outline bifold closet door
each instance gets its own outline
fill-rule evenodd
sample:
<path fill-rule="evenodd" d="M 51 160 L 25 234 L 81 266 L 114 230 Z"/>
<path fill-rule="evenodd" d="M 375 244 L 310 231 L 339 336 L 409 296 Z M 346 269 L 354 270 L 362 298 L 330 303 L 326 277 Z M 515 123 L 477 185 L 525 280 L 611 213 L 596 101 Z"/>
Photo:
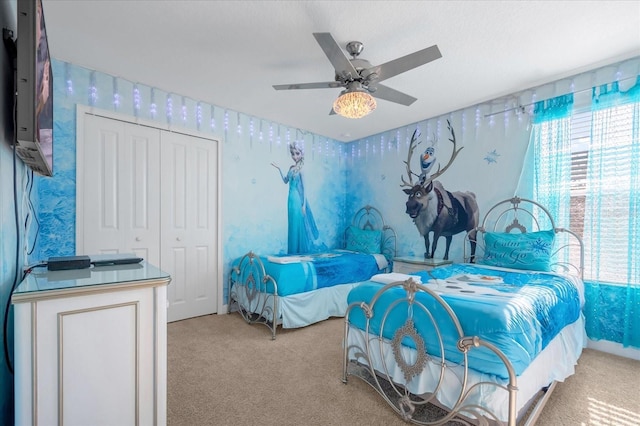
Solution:
<path fill-rule="evenodd" d="M 168 321 L 174 321 L 191 317 L 210 314 L 217 312 L 218 262 L 217 244 L 218 200 L 218 152 L 217 141 L 171 132 L 161 132 L 161 224 L 162 236 L 161 261 L 162 269 L 171 274 L 172 280 L 168 288 L 168 298 L 169 302 Z"/>
<path fill-rule="evenodd" d="M 83 121 L 83 138 L 78 141 L 77 221 L 77 254 L 87 254 L 132 252 L 171 275 L 172 280 L 167 288 L 169 305 L 167 314 L 168 322 L 217 312 L 219 278 L 218 227 L 218 141 L 90 114 L 80 114 Z"/>
<path fill-rule="evenodd" d="M 84 131 L 83 138 L 78 140 L 77 210 L 78 228 L 76 245 L 78 254 L 123 253 L 133 253 L 160 267 L 160 189 L 160 130 L 84 113 Z"/>

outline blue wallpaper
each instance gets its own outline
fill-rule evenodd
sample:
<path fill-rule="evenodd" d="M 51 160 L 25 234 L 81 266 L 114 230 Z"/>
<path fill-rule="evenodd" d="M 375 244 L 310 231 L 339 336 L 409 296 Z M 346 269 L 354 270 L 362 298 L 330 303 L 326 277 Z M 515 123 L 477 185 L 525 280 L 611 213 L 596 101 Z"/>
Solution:
<path fill-rule="evenodd" d="M 65 92 L 65 85 L 57 83 L 55 75 L 56 63 L 54 62 L 54 148 L 53 159 L 54 177 L 36 179 L 38 194 L 40 200 L 38 213 L 40 220 L 40 228 L 39 233 L 40 243 L 36 245 L 36 249 L 30 259 L 34 263 L 52 256 L 67 256 L 75 254 L 75 208 L 76 163 L 75 150 L 76 136 L 75 105 L 71 103 Z"/>
<path fill-rule="evenodd" d="M 528 141 L 528 120 L 512 120 L 507 124 L 489 126 L 485 123 L 477 127 L 471 118 L 476 114 L 475 110 L 453 112 L 447 117 L 439 117 L 352 143 L 352 151 L 356 153 L 351 161 L 347 179 L 347 209 L 352 210 L 357 206 L 366 203 L 376 206 L 381 210 L 389 225 L 393 226 L 398 233 L 398 254 L 404 256 L 423 256 L 426 248 L 423 239 L 410 216 L 405 212 L 408 197 L 403 191 L 402 178 L 408 181 L 406 164 L 411 136 L 416 128 L 419 130 L 418 143 L 410 162 L 411 172 L 420 173 L 419 156 L 427 146 L 435 146 L 438 161 L 444 167 L 452 152 L 452 145 L 446 123 L 448 118 L 455 133 L 458 148 L 462 149 L 449 169 L 438 179 L 447 191 L 474 192 L 479 208 L 480 217 L 496 202 L 514 195 L 518 183 L 522 162 Z M 462 261 L 464 232 L 453 237 L 449 257 L 452 261 Z M 441 237 L 438 243 L 435 257 L 443 258 L 446 240 Z M 492 162 L 486 159 L 488 155 L 493 155 Z M 414 183 L 418 180 L 413 176 Z"/>
<path fill-rule="evenodd" d="M 225 278 L 232 260 L 250 250 L 279 253 L 287 251 L 287 189 L 271 162 L 277 162 L 285 171 L 292 163 L 288 147 L 294 141 L 305 147 L 304 175 L 307 198 L 313 207 L 320 234 L 316 243 L 317 248 L 333 248 L 340 244 L 345 223 L 345 184 L 346 162 L 342 143 L 313 134 L 197 101 L 59 61 L 54 61 L 54 177 L 37 179 L 40 226 L 36 248 L 30 260 L 35 262 L 49 257 L 75 254 L 76 124 L 76 105 L 83 105 L 127 115 L 133 120 L 141 118 L 158 122 L 159 127 L 174 126 L 210 134 L 222 140 L 222 173 L 223 261 Z"/>
<path fill-rule="evenodd" d="M 55 120 L 54 177 L 37 179 L 38 212 L 41 224 L 38 243 L 30 262 L 56 255 L 75 254 L 75 109 L 78 104 L 158 122 L 160 127 L 176 126 L 210 134 L 222 141 L 223 279 L 227 279 L 230 262 L 249 250 L 265 253 L 287 253 L 287 187 L 271 163 L 276 163 L 285 171 L 293 164 L 288 147 L 293 142 L 304 145 L 305 159 L 303 168 L 306 194 L 314 213 L 319 232 L 315 245 L 316 249 L 338 247 L 342 242 L 344 229 L 357 209 L 368 204 L 377 207 L 398 235 L 398 255 L 423 256 L 426 248 L 418 229 L 406 212 L 407 195 L 403 192 L 402 178 L 406 178 L 410 137 L 417 128 L 420 142 L 410 161 L 410 170 L 420 171 L 418 156 L 428 146 L 434 146 L 439 163 L 445 164 L 452 151 L 447 122 L 451 123 L 460 153 L 449 169 L 438 179 L 447 191 L 472 192 L 477 200 L 480 217 L 494 204 L 517 193 L 530 132 L 529 114 L 526 110 L 509 108 L 510 104 L 498 104 L 499 113 L 493 113 L 493 104 L 479 105 L 389 131 L 347 144 L 226 109 L 54 60 Z M 453 261 L 463 260 L 464 232 L 454 236 L 449 257 Z M 441 237 L 435 257 L 442 257 L 446 245 Z M 556 83 L 553 90 L 562 90 L 562 85 Z M 606 338 L 618 338 L 612 333 L 606 333 Z"/>

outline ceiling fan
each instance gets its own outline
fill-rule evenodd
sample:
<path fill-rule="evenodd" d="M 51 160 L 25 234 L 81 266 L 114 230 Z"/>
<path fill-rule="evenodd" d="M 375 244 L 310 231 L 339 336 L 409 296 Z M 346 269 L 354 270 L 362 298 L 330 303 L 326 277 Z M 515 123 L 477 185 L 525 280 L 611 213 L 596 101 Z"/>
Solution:
<path fill-rule="evenodd" d="M 364 48 L 363 43 L 356 41 L 349 42 L 346 46 L 346 50 L 352 56 L 351 60 L 347 57 L 330 33 L 312 33 L 335 69 L 335 80 L 326 82 L 274 85 L 274 89 L 281 90 L 315 89 L 324 88 L 345 88 L 335 102 L 330 114 L 336 113 L 351 118 L 359 118 L 373 111 L 376 107 L 375 98 L 382 99 L 408 106 L 418 99 L 381 84 L 380 82 L 412 69 L 442 57 L 439 48 L 435 45 L 373 67 L 369 61 L 358 57 Z"/>

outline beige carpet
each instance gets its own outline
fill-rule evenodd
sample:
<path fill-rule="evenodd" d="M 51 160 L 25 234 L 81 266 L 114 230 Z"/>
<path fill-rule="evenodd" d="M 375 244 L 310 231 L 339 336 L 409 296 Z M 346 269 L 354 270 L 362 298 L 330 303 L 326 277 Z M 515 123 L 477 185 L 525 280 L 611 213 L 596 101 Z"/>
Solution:
<path fill-rule="evenodd" d="M 187 425 L 319 425 L 406 425 L 372 388 L 353 376 L 346 385 L 341 382 L 341 344 L 344 322 L 341 318 L 331 319 L 302 329 L 278 330 L 277 340 L 272 341 L 267 327 L 246 324 L 238 314 L 204 316 L 168 324 L 168 424 L 172 426 Z M 545 408 L 537 424 L 541 426 L 580 425 L 600 425 L 623 426 L 640 425 L 640 362 L 586 349 L 581 357 L 574 376 L 559 384 Z"/>

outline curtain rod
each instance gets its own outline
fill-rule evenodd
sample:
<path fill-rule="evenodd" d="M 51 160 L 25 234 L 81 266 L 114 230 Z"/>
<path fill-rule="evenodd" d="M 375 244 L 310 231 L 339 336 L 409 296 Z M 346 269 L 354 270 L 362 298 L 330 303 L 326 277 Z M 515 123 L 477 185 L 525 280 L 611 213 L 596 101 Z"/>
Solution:
<path fill-rule="evenodd" d="M 484 118 L 487 118 L 496 115 L 505 113 L 511 111 L 517 110 L 516 114 L 521 114 L 526 112 L 525 109 L 527 107 L 533 105 L 538 102 L 542 102 L 539 100 L 537 101 L 531 102 L 527 104 L 518 105 L 514 107 L 502 110 L 503 111 L 494 112 L 484 115 Z M 582 93 L 588 91 L 592 91 L 593 87 L 589 88 L 574 91 L 565 93 L 557 96 L 561 96 L 569 94 L 575 94 Z M 628 77 L 623 79 L 615 80 L 615 82 L 621 82 L 633 79 L 637 79 L 639 76 L 635 76 L 633 77 Z M 546 99 L 551 99 L 550 97 Z"/>

